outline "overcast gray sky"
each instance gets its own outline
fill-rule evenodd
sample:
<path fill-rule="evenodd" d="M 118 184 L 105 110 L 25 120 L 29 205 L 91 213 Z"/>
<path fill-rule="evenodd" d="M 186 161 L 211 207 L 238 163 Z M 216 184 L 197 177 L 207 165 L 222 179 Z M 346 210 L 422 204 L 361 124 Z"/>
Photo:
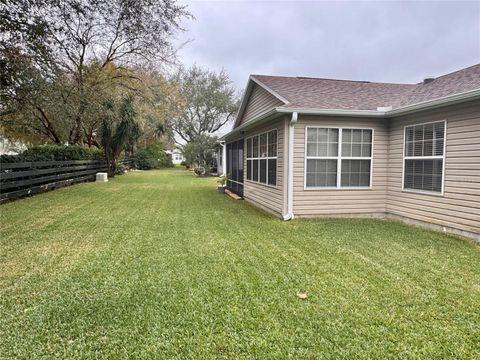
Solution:
<path fill-rule="evenodd" d="M 196 19 L 182 24 L 188 31 L 181 36 L 183 40 L 193 40 L 180 50 L 180 55 L 185 65 L 195 64 L 217 70 L 225 68 L 239 90 L 244 87 L 249 74 L 260 74 L 319 77 L 390 82 L 419 82 L 426 76 L 438 76 L 480 62 L 480 1 L 462 2 L 431 1 L 427 2 L 388 2 L 264 1 L 183 1 Z"/>

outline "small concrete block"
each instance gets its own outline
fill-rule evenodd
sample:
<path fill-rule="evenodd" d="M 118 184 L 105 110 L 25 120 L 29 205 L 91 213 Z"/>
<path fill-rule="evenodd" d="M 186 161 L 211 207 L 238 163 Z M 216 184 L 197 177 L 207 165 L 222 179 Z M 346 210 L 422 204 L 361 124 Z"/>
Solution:
<path fill-rule="evenodd" d="M 100 173 L 96 173 L 96 182 L 107 182 L 108 180 L 108 174 L 103 172 L 98 172 Z"/>

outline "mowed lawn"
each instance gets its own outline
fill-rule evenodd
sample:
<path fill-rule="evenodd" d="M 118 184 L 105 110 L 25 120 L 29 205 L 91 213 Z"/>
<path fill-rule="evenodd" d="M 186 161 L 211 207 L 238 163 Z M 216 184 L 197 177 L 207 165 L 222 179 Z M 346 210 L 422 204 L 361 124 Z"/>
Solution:
<path fill-rule="evenodd" d="M 0 272 L 0 358 L 84 358 L 88 359 L 149 358 L 395 358 L 480 358 L 480 247 L 461 239 L 388 221 L 335 219 L 281 221 L 258 210 L 244 201 L 234 201 L 216 193 L 214 178 L 200 179 L 183 169 L 131 173 L 106 183 L 88 183 L 1 205 Z M 299 300 L 297 292 L 307 292 L 308 300 Z"/>

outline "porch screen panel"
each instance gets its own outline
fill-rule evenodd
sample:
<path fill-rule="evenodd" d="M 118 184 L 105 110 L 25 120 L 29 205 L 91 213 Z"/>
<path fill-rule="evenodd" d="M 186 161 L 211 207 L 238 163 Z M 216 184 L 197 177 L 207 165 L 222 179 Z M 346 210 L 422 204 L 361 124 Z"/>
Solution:
<path fill-rule="evenodd" d="M 227 144 L 226 151 L 227 149 L 227 175 L 228 173 L 227 187 L 232 191 L 243 197 L 243 187 L 244 165 L 244 140 L 242 139 Z"/>

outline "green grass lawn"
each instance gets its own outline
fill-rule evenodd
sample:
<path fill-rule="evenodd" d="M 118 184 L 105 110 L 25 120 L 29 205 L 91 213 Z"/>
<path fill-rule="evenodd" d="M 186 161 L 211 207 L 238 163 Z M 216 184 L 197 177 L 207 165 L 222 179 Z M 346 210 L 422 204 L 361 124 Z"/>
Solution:
<path fill-rule="evenodd" d="M 480 358 L 480 247 L 461 239 L 388 221 L 335 219 L 282 221 L 265 214 L 243 201 L 235 201 L 216 193 L 214 179 L 193 178 L 191 171 L 169 170 L 131 173 L 108 182 L 83 184 L 6 204 L 1 206 L 0 259 L 0 358 L 164 358 L 398 358 Z M 299 291 L 308 293 L 307 301 L 296 298 Z"/>

